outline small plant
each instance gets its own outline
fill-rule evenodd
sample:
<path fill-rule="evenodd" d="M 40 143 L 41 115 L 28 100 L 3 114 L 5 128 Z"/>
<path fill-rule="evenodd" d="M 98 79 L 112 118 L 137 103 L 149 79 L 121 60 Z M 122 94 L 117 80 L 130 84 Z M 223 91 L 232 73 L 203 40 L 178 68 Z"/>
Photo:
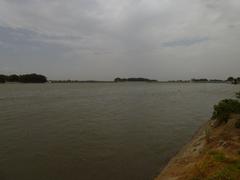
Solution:
<path fill-rule="evenodd" d="M 214 107 L 214 111 L 212 117 L 212 119 L 217 119 L 221 122 L 219 123 L 225 122 L 226 124 L 229 118 L 230 114 L 235 113 L 239 114 L 240 112 L 240 102 L 236 100 L 230 99 L 226 99 L 221 101 L 216 105 Z"/>
<path fill-rule="evenodd" d="M 226 158 L 224 153 L 216 151 L 212 151 L 214 152 L 210 152 L 210 155 L 212 155 L 212 157 L 215 161 L 219 162 L 223 162 L 226 161 Z"/>

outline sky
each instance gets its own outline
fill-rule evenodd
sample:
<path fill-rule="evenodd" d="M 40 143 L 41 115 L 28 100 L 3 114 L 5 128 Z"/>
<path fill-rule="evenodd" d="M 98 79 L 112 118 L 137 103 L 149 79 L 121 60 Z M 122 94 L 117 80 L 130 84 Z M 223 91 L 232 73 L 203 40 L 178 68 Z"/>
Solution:
<path fill-rule="evenodd" d="M 0 0 L 0 74 L 9 74 L 38 73 L 46 75 L 50 79 L 105 80 L 111 80 L 117 77 L 143 77 L 161 80 L 172 80 L 198 78 L 225 79 L 229 76 L 240 76 L 240 0 L 234 0 L 117 0 Z"/>

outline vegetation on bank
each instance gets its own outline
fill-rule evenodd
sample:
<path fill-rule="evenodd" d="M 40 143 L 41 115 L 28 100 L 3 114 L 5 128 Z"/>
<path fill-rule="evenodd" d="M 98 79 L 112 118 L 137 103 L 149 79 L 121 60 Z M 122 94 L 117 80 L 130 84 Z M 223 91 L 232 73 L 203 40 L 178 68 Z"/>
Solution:
<path fill-rule="evenodd" d="M 233 99 L 223 99 L 225 100 L 221 100 L 218 104 L 214 106 L 214 110 L 213 112 L 212 119 L 217 120 L 219 125 L 224 122 L 224 123 L 228 123 L 227 122 L 231 114 L 240 114 L 240 104 L 239 100 Z M 240 92 L 237 92 L 236 95 L 237 98 L 240 99 Z"/>
<path fill-rule="evenodd" d="M 176 156 L 172 160 L 161 173 L 156 179 L 157 180 L 173 179 L 180 180 L 240 180 L 240 128 L 240 103 L 238 99 L 227 99 L 220 101 L 216 106 L 215 104 L 213 113 L 212 120 L 207 122 L 196 134 L 190 143 L 186 145 L 182 151 Z M 240 92 L 236 93 L 236 98 L 240 98 Z"/>
<path fill-rule="evenodd" d="M 240 102 L 238 100 L 230 99 L 226 99 L 221 101 L 216 105 L 214 107 L 214 111 L 212 117 L 212 119 L 216 119 L 220 121 L 220 123 L 223 122 L 227 122 L 231 114 L 240 114 Z"/>
<path fill-rule="evenodd" d="M 211 151 L 211 150 L 206 152 L 203 158 L 198 162 L 193 170 L 193 176 L 192 180 L 239 180 L 240 176 L 240 159 L 236 153 L 234 157 L 233 155 L 231 157 L 226 154 L 223 150 L 221 150 Z"/>
<path fill-rule="evenodd" d="M 239 119 L 240 111 L 240 104 L 239 100 L 233 99 L 226 99 L 219 102 L 214 108 L 212 119 L 219 123 L 213 128 L 217 128 L 214 133 L 214 129 L 206 135 L 206 146 L 201 158 L 197 162 L 193 171 L 193 176 L 192 180 L 239 180 L 240 178 L 240 145 L 238 141 L 240 140 L 239 134 L 240 122 L 240 117 Z M 236 93 L 236 98 L 240 98 L 240 92 Z M 231 115 L 235 115 L 239 115 L 235 118 L 231 118 Z"/>
<path fill-rule="evenodd" d="M 37 74 L 32 73 L 34 74 L 29 74 L 17 75 L 15 74 L 7 76 L 9 75 L 0 75 L 0 83 L 10 82 L 21 83 L 43 83 L 47 82 L 47 78 L 43 75 Z"/>

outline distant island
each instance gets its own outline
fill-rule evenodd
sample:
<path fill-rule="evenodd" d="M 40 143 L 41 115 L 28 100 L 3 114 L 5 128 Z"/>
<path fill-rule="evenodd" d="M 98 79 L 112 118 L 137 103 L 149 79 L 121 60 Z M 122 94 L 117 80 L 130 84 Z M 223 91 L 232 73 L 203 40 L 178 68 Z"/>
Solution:
<path fill-rule="evenodd" d="M 202 83 L 222 83 L 226 82 L 229 83 L 236 84 L 240 83 L 240 77 L 235 78 L 233 77 L 229 77 L 225 80 L 213 79 L 209 79 L 211 80 L 201 78 L 199 79 L 191 79 L 191 82 L 195 83 L 199 83 L 197 82 Z"/>
<path fill-rule="evenodd" d="M 201 83 L 205 82 L 208 83 L 206 82 L 213 83 L 219 83 L 226 82 L 226 80 L 213 79 L 207 80 L 209 79 L 193 79 L 190 81 L 195 82 L 203 82 Z"/>
<path fill-rule="evenodd" d="M 0 75 L 0 83 L 4 83 L 8 82 L 15 83 L 44 83 L 48 82 L 46 76 L 38 74 L 32 73 L 34 74 L 28 74 L 18 75 L 14 74 L 10 75 Z"/>
<path fill-rule="evenodd" d="M 120 78 L 118 77 L 114 79 L 114 82 L 157 82 L 159 81 L 155 80 L 144 78 L 140 78 L 142 77 L 138 78 Z"/>
<path fill-rule="evenodd" d="M 113 83 L 113 81 L 104 81 L 90 80 L 81 81 L 79 80 L 49 80 L 49 83 Z"/>
<path fill-rule="evenodd" d="M 122 82 L 158 82 L 157 80 L 153 80 L 145 78 L 118 78 L 120 77 L 116 78 L 112 81 L 105 81 L 89 80 L 81 80 L 83 81 L 77 80 L 49 80 L 50 83 L 107 83 Z"/>
<path fill-rule="evenodd" d="M 45 82 L 52 83 L 105 83 L 132 82 L 149 82 L 168 83 L 223 83 L 240 84 L 240 77 L 235 78 L 233 77 L 228 77 L 226 80 L 214 79 L 198 78 L 200 79 L 194 78 L 190 80 L 178 80 L 160 81 L 146 78 L 138 77 L 122 78 L 118 77 L 116 78 L 112 81 L 90 80 L 47 80 L 47 77 L 43 75 L 39 74 L 31 73 L 33 74 L 27 74 L 19 75 L 15 74 L 9 75 L 0 74 L 0 83 L 47 83 Z"/>

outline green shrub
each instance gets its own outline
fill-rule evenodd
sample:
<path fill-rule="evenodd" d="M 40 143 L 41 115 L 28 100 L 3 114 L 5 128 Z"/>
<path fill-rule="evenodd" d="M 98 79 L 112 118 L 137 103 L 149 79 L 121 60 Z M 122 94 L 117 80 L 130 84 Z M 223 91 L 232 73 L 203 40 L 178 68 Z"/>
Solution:
<path fill-rule="evenodd" d="M 6 76 L 4 75 L 0 75 L 0 83 L 5 83 L 6 81 Z"/>
<path fill-rule="evenodd" d="M 230 114 L 234 113 L 239 114 L 240 112 L 240 102 L 236 100 L 230 99 L 226 99 L 221 101 L 216 105 L 214 107 L 214 111 L 212 117 L 212 119 L 217 119 L 221 122 L 225 122 L 226 123 L 228 121 Z"/>

